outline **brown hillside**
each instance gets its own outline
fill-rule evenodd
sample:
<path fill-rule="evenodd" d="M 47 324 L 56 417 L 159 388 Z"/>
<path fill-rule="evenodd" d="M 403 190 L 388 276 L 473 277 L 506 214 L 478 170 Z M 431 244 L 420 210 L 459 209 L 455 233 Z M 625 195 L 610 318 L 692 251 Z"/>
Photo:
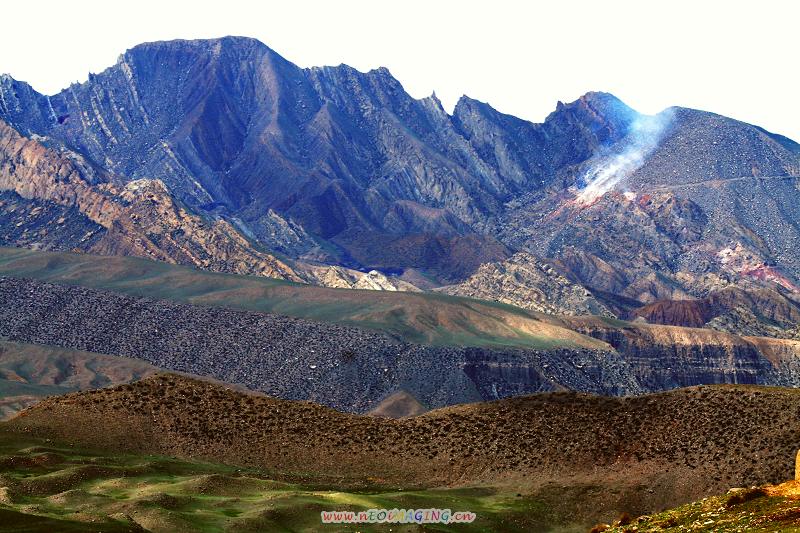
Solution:
<path fill-rule="evenodd" d="M 79 390 L 93 389 L 132 382 L 159 372 L 159 368 L 138 359 L 113 356 L 59 347 L 11 342 L 0 340 L 0 420 L 12 417 L 21 410 L 39 401 L 46 396 L 63 394 Z"/>
<path fill-rule="evenodd" d="M 587 502 L 616 499 L 619 508 L 642 513 L 739 486 L 776 482 L 790 477 L 800 440 L 797 418 L 800 413 L 800 392 L 788 389 L 730 386 L 699 387 L 633 398 L 608 398 L 568 393 L 551 393 L 437 410 L 417 417 L 398 420 L 344 414 L 311 403 L 286 401 L 236 392 L 225 387 L 173 375 L 160 375 L 129 385 L 47 399 L 3 425 L 4 429 L 89 447 L 169 455 L 262 467 L 291 479 L 349 485 L 431 486 L 481 484 L 503 485 L 533 491 L 550 486 L 603 488 L 586 496 Z"/>
<path fill-rule="evenodd" d="M 658 324 L 680 326 L 695 328 L 701 328 L 716 315 L 714 309 L 710 303 L 704 300 L 661 300 L 635 310 L 632 314 L 632 318 L 641 317 L 651 323 Z"/>
<path fill-rule="evenodd" d="M 428 411 L 413 395 L 403 390 L 399 390 L 389 395 L 367 414 L 374 416 L 392 418 L 400 418 L 420 415 Z"/>
<path fill-rule="evenodd" d="M 727 288 L 709 293 L 705 298 L 696 300 L 660 300 L 641 307 L 632 311 L 627 315 L 629 319 L 644 318 L 648 323 L 698 328 L 705 327 L 721 328 L 714 325 L 713 319 L 736 312 L 740 313 L 744 310 L 753 317 L 751 321 L 761 324 L 757 334 L 763 336 L 781 336 L 781 329 L 794 327 L 800 320 L 800 305 L 794 297 L 790 297 L 774 289 L 764 288 L 755 288 L 748 290 L 732 287 Z M 744 335 L 752 335 L 757 333 L 748 332 L 747 324 L 734 323 L 723 330 Z"/>

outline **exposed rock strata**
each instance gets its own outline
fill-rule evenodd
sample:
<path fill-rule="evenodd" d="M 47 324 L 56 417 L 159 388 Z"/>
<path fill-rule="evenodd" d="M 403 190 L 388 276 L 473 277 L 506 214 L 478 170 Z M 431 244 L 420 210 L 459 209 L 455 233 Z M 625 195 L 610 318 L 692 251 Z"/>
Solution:
<path fill-rule="evenodd" d="M 800 387 L 800 342 L 756 337 L 742 337 L 728 333 L 704 329 L 635 324 L 615 321 L 608 322 L 592 318 L 574 318 L 572 322 L 577 331 L 609 343 L 619 353 L 633 371 L 637 379 L 646 390 L 662 390 L 699 384 L 735 383 L 740 384 L 778 385 Z"/>
<path fill-rule="evenodd" d="M 204 221 L 176 203 L 163 183 L 157 180 L 139 180 L 117 185 L 107 181 L 105 176 L 89 173 L 68 158 L 34 140 L 26 138 L 0 119 L 0 190 L 12 192 L 23 198 L 75 209 L 84 217 L 104 230 L 99 239 L 88 239 L 78 246 L 85 252 L 140 256 L 169 262 L 198 266 L 218 271 L 261 275 L 301 281 L 289 266 L 269 255 L 257 251 L 225 220 Z"/>

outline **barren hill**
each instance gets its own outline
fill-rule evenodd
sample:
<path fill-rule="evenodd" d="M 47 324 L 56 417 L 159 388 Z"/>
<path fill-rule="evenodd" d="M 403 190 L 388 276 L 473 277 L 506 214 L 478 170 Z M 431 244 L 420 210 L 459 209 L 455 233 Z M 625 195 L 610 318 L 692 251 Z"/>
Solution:
<path fill-rule="evenodd" d="M 0 341 L 0 419 L 7 418 L 47 396 L 131 382 L 153 374 L 160 370 L 156 367 L 138 359 L 110 356 L 65 348 Z"/>

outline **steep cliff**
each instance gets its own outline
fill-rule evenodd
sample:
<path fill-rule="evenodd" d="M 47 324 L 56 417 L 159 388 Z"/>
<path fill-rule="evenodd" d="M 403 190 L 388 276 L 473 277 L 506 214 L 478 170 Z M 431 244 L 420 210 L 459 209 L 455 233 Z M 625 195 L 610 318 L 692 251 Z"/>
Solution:
<path fill-rule="evenodd" d="M 699 384 L 725 383 L 800 386 L 800 342 L 756 337 L 743 337 L 720 331 L 680 327 L 636 324 L 618 321 L 606 321 L 594 318 L 574 318 L 569 321 L 577 331 L 608 343 L 617 351 L 631 368 L 638 381 L 648 390 L 662 390 Z"/>

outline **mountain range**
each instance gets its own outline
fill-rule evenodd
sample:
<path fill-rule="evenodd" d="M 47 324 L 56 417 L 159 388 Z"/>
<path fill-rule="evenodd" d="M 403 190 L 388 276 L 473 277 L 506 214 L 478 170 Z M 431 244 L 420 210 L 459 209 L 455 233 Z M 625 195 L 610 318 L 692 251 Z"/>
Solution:
<path fill-rule="evenodd" d="M 226 272 L 247 273 L 336 286 L 355 286 L 369 270 L 385 279 L 360 284 L 374 288 L 447 287 L 447 292 L 504 299 L 502 274 L 515 264 L 542 264 L 596 300 L 587 308 L 625 317 L 638 307 L 660 301 L 703 299 L 731 286 L 746 291 L 768 288 L 794 302 L 800 282 L 799 227 L 800 144 L 752 125 L 703 111 L 672 107 L 652 117 L 638 113 L 610 94 L 592 92 L 557 108 L 540 125 L 513 117 L 464 95 L 449 114 L 435 96 L 414 100 L 384 67 L 363 73 L 347 66 L 300 68 L 255 39 L 228 37 L 222 39 L 147 43 L 124 52 L 115 65 L 50 97 L 7 75 L 0 80 L 0 210 L 5 244 L 106 254 L 136 255 Z M 525 280 L 530 291 L 546 294 L 554 280 Z M 486 263 L 501 265 L 484 283 L 472 279 Z M 749 307 L 763 331 L 776 325 Z M 562 313 L 555 297 L 543 307 Z"/>

